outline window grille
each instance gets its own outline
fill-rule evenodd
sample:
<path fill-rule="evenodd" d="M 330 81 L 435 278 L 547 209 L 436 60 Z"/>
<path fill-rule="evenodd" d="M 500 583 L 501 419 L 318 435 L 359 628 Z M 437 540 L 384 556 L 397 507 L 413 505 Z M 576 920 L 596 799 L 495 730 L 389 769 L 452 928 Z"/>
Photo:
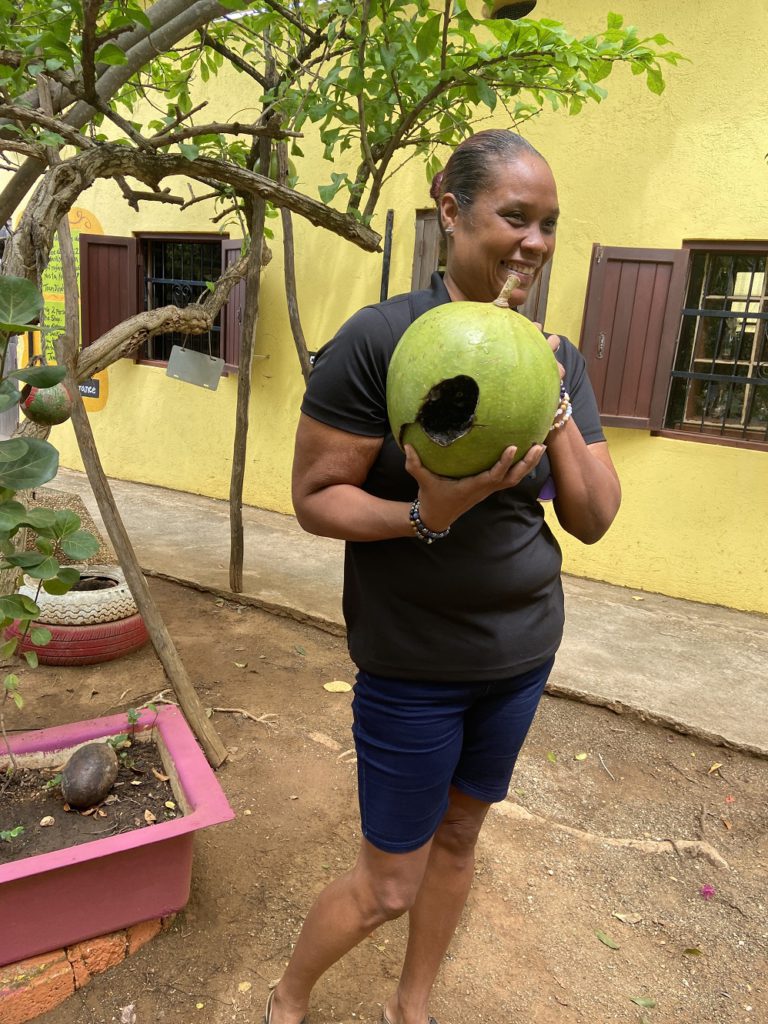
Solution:
<path fill-rule="evenodd" d="M 203 298 L 208 290 L 208 282 L 216 282 L 222 271 L 222 250 L 220 240 L 203 241 L 199 240 L 162 238 L 143 238 L 145 272 L 144 283 L 145 308 L 149 310 L 168 305 L 187 306 Z M 173 345 L 179 345 L 217 357 L 221 356 L 221 318 L 217 318 L 211 331 L 198 335 L 187 335 L 176 332 L 161 333 L 148 340 L 143 358 L 167 362 Z"/>
<path fill-rule="evenodd" d="M 687 291 L 674 363 L 664 426 L 669 429 L 765 443 L 768 439 L 768 341 L 765 334 L 768 317 L 768 252 L 692 251 Z"/>

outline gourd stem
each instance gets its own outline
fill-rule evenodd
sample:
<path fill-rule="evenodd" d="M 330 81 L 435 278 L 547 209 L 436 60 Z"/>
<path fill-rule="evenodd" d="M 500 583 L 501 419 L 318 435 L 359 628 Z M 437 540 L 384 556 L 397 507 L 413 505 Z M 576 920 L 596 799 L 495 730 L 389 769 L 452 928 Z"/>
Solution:
<path fill-rule="evenodd" d="M 510 273 L 498 297 L 493 302 L 494 305 L 504 308 L 509 308 L 509 300 L 513 291 L 520 286 L 520 279 L 515 273 Z"/>

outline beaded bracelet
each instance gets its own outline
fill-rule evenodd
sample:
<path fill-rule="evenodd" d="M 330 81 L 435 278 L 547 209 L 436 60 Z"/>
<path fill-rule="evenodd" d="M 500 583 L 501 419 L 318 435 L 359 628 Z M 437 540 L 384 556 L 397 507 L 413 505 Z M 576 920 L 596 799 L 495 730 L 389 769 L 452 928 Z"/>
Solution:
<path fill-rule="evenodd" d="M 420 501 L 417 497 L 412 504 L 409 515 L 411 524 L 417 538 L 429 544 L 436 540 L 446 537 L 450 531 L 450 526 L 442 531 L 434 531 L 429 529 L 423 522 L 420 517 Z"/>
<path fill-rule="evenodd" d="M 571 400 L 563 382 L 561 382 L 560 391 L 560 401 L 554 416 L 551 430 L 557 430 L 565 426 L 569 419 L 571 419 L 573 411 Z"/>

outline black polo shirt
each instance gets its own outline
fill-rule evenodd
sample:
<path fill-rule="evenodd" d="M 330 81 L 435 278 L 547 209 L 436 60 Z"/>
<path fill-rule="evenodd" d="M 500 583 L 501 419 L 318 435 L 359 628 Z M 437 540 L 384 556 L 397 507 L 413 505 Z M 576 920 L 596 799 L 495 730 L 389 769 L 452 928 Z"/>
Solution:
<path fill-rule="evenodd" d="M 564 620 L 560 548 L 547 525 L 537 497 L 550 473 L 546 455 L 534 472 L 516 487 L 490 496 L 454 522 L 449 537 L 429 545 L 415 538 L 346 543 L 343 605 L 351 658 L 361 668 L 376 675 L 427 680 L 484 682 L 520 674 L 546 661 L 559 648 Z M 429 289 L 400 296 L 358 311 L 317 354 L 301 410 L 326 425 L 355 434 L 383 438 L 383 445 L 363 487 L 380 498 L 410 502 L 417 496 L 417 483 L 404 469 L 404 458 L 389 428 L 386 404 L 386 373 L 396 344 L 408 326 L 424 311 L 451 300 L 440 275 L 434 274 Z M 587 444 L 604 440 L 596 404 L 582 355 L 564 338 L 558 353 L 574 408 L 574 418 Z"/>

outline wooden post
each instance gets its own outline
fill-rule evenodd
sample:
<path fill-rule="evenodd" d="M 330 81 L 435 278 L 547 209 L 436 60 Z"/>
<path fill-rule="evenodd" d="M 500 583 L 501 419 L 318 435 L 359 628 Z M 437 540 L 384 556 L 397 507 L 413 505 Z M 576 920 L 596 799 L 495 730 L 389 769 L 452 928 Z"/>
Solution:
<path fill-rule="evenodd" d="M 231 590 L 236 593 L 242 593 L 244 544 L 242 510 L 242 502 L 248 435 L 252 369 L 256 327 L 258 320 L 266 202 L 260 197 L 255 197 L 250 205 L 249 228 L 250 244 L 245 281 L 245 298 L 239 364 L 235 433 L 230 488 L 230 528 L 231 534 L 229 580 Z M 268 173 L 271 143 L 268 137 L 261 137 L 258 142 L 261 173 Z"/>
<path fill-rule="evenodd" d="M 68 370 L 66 384 L 73 397 L 72 421 L 84 466 L 104 523 L 131 592 L 149 633 L 151 641 L 188 721 L 199 740 L 212 767 L 217 768 L 226 760 L 229 752 L 208 718 L 153 599 L 118 511 L 100 460 L 89 421 L 76 380 L 77 341 L 79 334 L 78 288 L 72 240 L 68 222 L 63 220 L 59 229 L 59 236 L 65 294 L 65 332 L 59 357 Z"/>

